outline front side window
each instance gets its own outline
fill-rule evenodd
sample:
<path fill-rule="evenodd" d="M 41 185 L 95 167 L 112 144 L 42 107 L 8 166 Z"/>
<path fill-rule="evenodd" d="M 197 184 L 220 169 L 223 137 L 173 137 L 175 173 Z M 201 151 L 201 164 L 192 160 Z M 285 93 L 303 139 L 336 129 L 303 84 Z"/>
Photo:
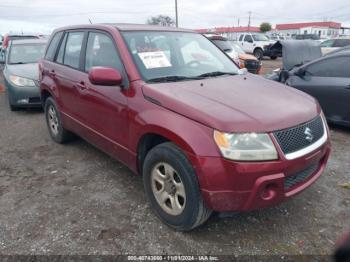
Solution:
<path fill-rule="evenodd" d="M 198 77 L 204 74 L 215 72 L 219 72 L 231 74 L 238 74 L 239 70 L 233 62 L 209 40 L 200 34 L 183 32 L 140 31 L 127 31 L 122 33 L 129 50 L 138 69 L 146 82 L 152 79 L 173 76 L 178 76 L 190 78 Z"/>
<path fill-rule="evenodd" d="M 43 57 L 45 49 L 45 44 L 38 44 L 16 44 L 12 45 L 9 54 L 9 58 L 8 63 L 11 64 L 21 64 L 36 63 L 40 60 L 39 59 Z"/>
<path fill-rule="evenodd" d="M 336 39 L 334 45 L 334 47 L 344 47 L 350 45 L 350 39 Z"/>
<path fill-rule="evenodd" d="M 101 33 L 90 32 L 88 38 L 86 53 L 85 66 L 85 71 L 88 72 L 91 67 L 98 66 L 109 67 L 117 69 L 120 71 L 122 71 L 123 66 L 116 49 L 114 44 L 111 38 L 105 34 Z"/>
<path fill-rule="evenodd" d="M 64 64 L 77 69 L 79 68 L 80 58 L 81 49 L 84 36 L 84 32 L 69 32 L 68 35 L 65 49 L 64 58 Z"/>
<path fill-rule="evenodd" d="M 326 59 L 315 63 L 310 65 L 307 69 L 307 73 L 311 74 L 312 76 L 325 77 L 337 77 L 346 78 L 350 77 L 350 61 L 349 57 L 333 57 L 335 58 Z"/>
<path fill-rule="evenodd" d="M 266 35 L 259 34 L 256 34 L 252 35 L 252 36 L 255 42 L 256 41 L 269 41 L 268 37 L 264 36 Z"/>
<path fill-rule="evenodd" d="M 319 45 L 322 47 L 332 47 L 334 42 L 334 40 L 327 40 L 323 42 Z"/>
<path fill-rule="evenodd" d="M 245 42 L 253 42 L 253 40 L 251 36 L 252 35 L 246 35 L 244 39 Z"/>

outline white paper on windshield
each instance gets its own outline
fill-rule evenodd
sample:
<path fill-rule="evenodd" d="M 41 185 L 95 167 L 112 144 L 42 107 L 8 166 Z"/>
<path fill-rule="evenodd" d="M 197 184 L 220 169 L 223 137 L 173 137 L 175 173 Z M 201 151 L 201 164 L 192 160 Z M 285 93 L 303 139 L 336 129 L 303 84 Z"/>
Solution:
<path fill-rule="evenodd" d="M 157 68 L 170 67 L 172 66 L 168 59 L 163 51 L 154 51 L 152 52 L 144 52 L 138 53 L 139 56 L 146 68 L 149 69 Z"/>

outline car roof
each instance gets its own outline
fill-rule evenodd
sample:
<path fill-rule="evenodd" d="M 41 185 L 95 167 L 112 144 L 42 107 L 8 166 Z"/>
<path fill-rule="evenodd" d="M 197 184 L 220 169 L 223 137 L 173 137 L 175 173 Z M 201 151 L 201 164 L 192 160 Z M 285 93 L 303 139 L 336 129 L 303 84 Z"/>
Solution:
<path fill-rule="evenodd" d="M 17 40 L 11 40 L 12 45 L 29 44 L 43 44 L 47 43 L 47 39 L 19 39 Z"/>
<path fill-rule="evenodd" d="M 59 31 L 77 29 L 104 29 L 113 27 L 121 31 L 166 31 L 185 32 L 198 33 L 194 31 L 189 29 L 188 29 L 172 27 L 155 25 L 140 24 L 120 23 L 102 23 L 98 24 L 87 24 L 68 26 L 59 28 L 54 31 Z"/>

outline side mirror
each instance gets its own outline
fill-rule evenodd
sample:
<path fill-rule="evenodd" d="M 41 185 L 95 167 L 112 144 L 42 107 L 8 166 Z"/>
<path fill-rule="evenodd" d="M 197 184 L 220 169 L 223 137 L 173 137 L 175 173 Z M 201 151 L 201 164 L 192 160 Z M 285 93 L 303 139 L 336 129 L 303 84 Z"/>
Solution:
<path fill-rule="evenodd" d="M 113 86 L 120 86 L 122 83 L 122 77 L 119 71 L 116 69 L 108 67 L 92 67 L 89 71 L 88 76 L 91 83 L 96 85 Z"/>
<path fill-rule="evenodd" d="M 305 76 L 306 70 L 304 68 L 300 68 L 295 72 L 295 76 L 296 75 L 302 78 Z"/>

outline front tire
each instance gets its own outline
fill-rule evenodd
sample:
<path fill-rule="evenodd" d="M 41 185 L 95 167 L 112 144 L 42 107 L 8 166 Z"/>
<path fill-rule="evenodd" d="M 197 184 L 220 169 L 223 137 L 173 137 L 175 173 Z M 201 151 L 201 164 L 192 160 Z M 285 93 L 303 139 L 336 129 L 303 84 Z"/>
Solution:
<path fill-rule="evenodd" d="M 255 48 L 253 55 L 254 53 L 254 55 L 258 60 L 262 60 L 264 55 L 263 54 L 263 50 L 261 48 L 257 48 L 256 50 Z"/>
<path fill-rule="evenodd" d="M 61 144 L 67 142 L 71 140 L 73 136 L 73 134 L 67 130 L 62 126 L 61 117 L 56 104 L 53 98 L 51 97 L 50 97 L 46 99 L 44 108 L 45 112 L 45 116 L 49 132 L 52 139 L 56 142 Z"/>
<path fill-rule="evenodd" d="M 143 167 L 143 178 L 146 195 L 152 208 L 156 214 L 164 223 L 177 230 L 184 231 L 188 231 L 203 224 L 211 215 L 212 211 L 205 206 L 202 199 L 197 177 L 193 167 L 180 149 L 172 143 L 168 142 L 154 147 L 146 156 Z"/>

